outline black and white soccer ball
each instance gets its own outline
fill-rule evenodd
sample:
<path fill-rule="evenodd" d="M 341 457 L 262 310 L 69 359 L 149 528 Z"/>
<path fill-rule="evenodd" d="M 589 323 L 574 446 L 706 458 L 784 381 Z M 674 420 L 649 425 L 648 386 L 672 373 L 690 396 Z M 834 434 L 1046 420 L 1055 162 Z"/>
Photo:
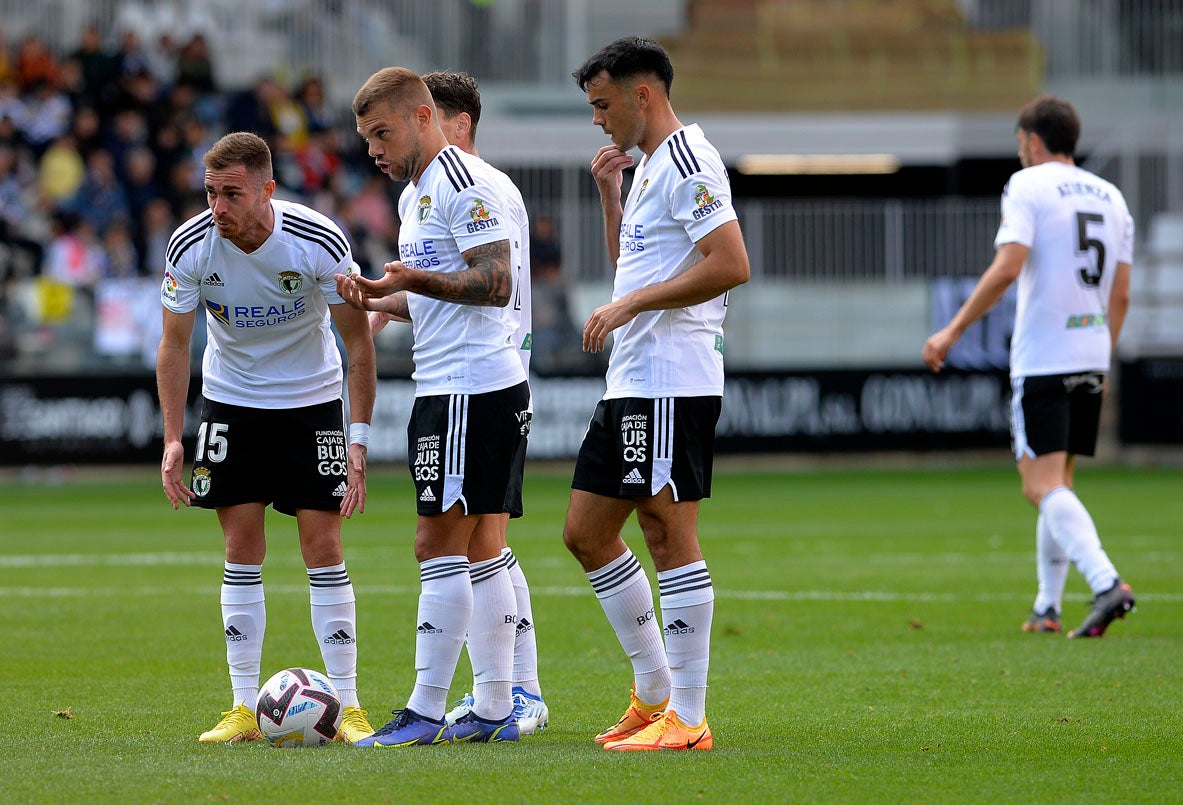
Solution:
<path fill-rule="evenodd" d="M 272 676 L 260 689 L 255 710 L 259 728 L 264 738 L 274 747 L 302 747 L 319 746 L 334 740 L 342 720 L 342 707 L 338 693 L 329 679 L 317 671 L 304 668 L 288 668 Z"/>

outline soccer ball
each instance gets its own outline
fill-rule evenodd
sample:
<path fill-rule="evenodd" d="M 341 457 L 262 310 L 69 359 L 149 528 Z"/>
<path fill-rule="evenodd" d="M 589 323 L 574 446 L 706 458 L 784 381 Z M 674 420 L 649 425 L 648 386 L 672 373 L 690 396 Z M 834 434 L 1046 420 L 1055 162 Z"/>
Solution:
<path fill-rule="evenodd" d="M 342 721 L 342 708 L 338 693 L 328 678 L 314 670 L 302 668 L 288 668 L 272 676 L 259 691 L 255 712 L 259 728 L 263 736 L 273 747 L 285 747 L 320 746 L 333 740 Z"/>

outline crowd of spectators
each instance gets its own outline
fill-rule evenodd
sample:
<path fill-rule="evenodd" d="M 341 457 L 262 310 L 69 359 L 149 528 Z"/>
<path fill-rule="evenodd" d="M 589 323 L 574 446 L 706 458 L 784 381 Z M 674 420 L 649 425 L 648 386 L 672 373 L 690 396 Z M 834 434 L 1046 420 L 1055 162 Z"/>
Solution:
<path fill-rule="evenodd" d="M 101 280 L 159 276 L 169 236 L 178 224 L 205 209 L 202 156 L 223 132 L 249 129 L 265 137 L 273 148 L 279 196 L 306 201 L 336 219 L 352 237 L 359 263 L 368 274 L 397 251 L 396 186 L 372 170 L 358 140 L 342 138 L 342 111 L 328 105 L 320 77 L 311 74 L 287 83 L 268 75 L 246 90 L 224 91 L 218 85 L 207 41 L 200 32 L 180 41 L 167 34 L 147 45 L 131 30 L 109 39 L 93 24 L 82 31 L 77 46 L 64 56 L 56 56 L 40 35 L 30 34 L 13 43 L 0 31 L 0 359 L 12 357 L 22 320 L 11 292 L 15 282 L 33 277 L 69 287 L 81 300 L 68 309 L 84 310 Z"/>
<path fill-rule="evenodd" d="M 50 358 L 69 361 L 69 349 L 99 351 L 73 361 L 93 364 L 92 357 L 132 358 L 151 366 L 160 305 L 150 281 L 161 275 L 168 240 L 177 226 L 207 208 L 202 158 L 212 143 L 229 130 L 250 130 L 266 138 L 272 148 L 278 197 L 302 201 L 335 219 L 350 238 L 362 273 L 376 277 L 397 249 L 397 197 L 402 188 L 374 169 L 346 107 L 330 104 L 318 75 L 305 75 L 286 82 L 268 75 L 243 90 L 219 87 L 206 38 L 199 32 L 180 40 L 167 33 L 146 44 L 135 31 L 122 31 L 111 37 L 94 25 L 83 28 L 76 46 L 60 57 L 35 33 L 11 42 L 0 29 L 0 373 L 21 355 L 40 370 Z M 553 219 L 536 215 L 535 284 L 536 364 L 541 371 L 577 368 L 583 359 L 569 318 Z M 144 290 L 132 292 L 116 280 L 138 280 Z"/>

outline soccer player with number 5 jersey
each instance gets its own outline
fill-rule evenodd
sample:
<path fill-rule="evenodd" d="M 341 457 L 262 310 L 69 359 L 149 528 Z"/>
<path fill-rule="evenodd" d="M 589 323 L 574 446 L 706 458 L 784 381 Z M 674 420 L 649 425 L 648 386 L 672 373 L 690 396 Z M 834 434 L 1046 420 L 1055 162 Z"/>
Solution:
<path fill-rule="evenodd" d="M 1111 622 L 1133 610 L 1135 599 L 1103 548 L 1091 516 L 1073 490 L 1075 457 L 1094 455 L 1106 375 L 1128 308 L 1134 224 L 1122 194 L 1113 184 L 1075 165 L 1074 153 L 1080 131 L 1080 118 L 1069 102 L 1043 95 L 1021 109 L 1016 130 L 1022 169 L 1011 177 L 1002 198 L 1002 221 L 995 241 L 996 257 L 950 324 L 927 339 L 921 356 L 932 371 L 940 371 L 948 353 L 967 328 L 999 301 L 1012 283 L 1019 283 L 1016 322 L 1011 344 L 1012 424 L 1014 447 L 1024 495 L 1038 512 L 1036 528 L 1038 590 L 1031 617 L 1021 626 L 1025 632 L 1061 632 L 1062 597 L 1070 562 L 1081 572 L 1095 595 L 1090 612 L 1068 638 L 1101 637 Z"/>

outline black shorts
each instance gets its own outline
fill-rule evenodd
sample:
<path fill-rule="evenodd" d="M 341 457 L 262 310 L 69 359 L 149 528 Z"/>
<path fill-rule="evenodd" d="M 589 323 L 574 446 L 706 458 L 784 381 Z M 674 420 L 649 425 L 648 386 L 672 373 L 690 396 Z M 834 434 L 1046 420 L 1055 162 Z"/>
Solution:
<path fill-rule="evenodd" d="M 342 400 L 293 409 L 266 410 L 219 403 L 203 398 L 191 485 L 198 507 L 217 508 L 253 502 L 272 504 L 281 513 L 294 515 L 298 509 L 338 510 L 347 488 L 346 441 Z"/>
<path fill-rule="evenodd" d="M 532 421 L 532 412 L 526 412 L 526 429 L 513 458 L 509 486 L 507 490 L 503 511 L 509 513 L 512 518 L 521 518 L 524 512 L 523 500 L 524 478 L 529 429 Z"/>
<path fill-rule="evenodd" d="M 1016 460 L 1062 451 L 1075 455 L 1094 456 L 1097 440 L 1105 379 L 1104 372 L 1089 372 L 1012 378 L 1011 425 L 1013 446 Z"/>
<path fill-rule="evenodd" d="M 676 501 L 694 501 L 710 497 L 715 431 L 721 411 L 721 396 L 671 398 L 625 398 L 600 400 L 594 412 L 578 454 L 572 488 L 609 497 L 628 499 L 654 496 L 669 484 Z"/>
<path fill-rule="evenodd" d="M 446 512 L 459 501 L 468 515 L 499 514 L 511 510 L 515 457 L 530 428 L 528 382 L 523 382 L 510 388 L 481 394 L 432 395 L 416 398 L 408 426 L 408 465 L 415 484 L 418 514 L 428 516 Z"/>

